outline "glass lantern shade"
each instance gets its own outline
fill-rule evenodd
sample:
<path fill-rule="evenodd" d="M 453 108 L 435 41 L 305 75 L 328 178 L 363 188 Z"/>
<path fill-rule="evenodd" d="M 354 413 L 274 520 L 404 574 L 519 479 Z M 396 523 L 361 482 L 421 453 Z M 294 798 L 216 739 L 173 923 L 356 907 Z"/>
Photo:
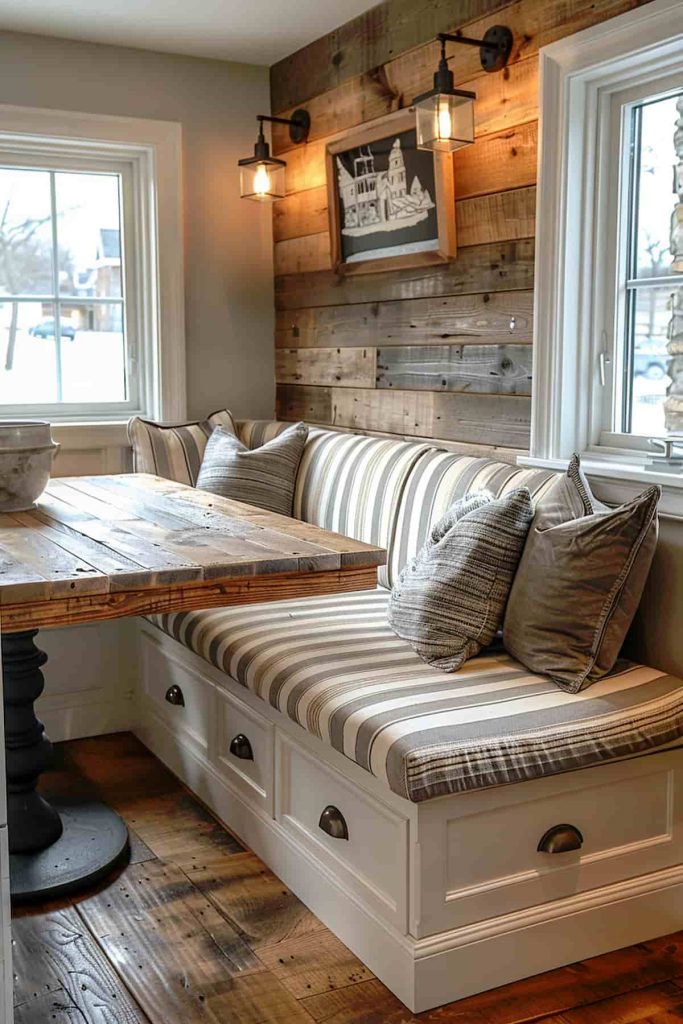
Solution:
<path fill-rule="evenodd" d="M 475 93 L 453 91 L 448 93 L 438 92 L 416 99 L 415 104 L 416 113 L 417 149 L 451 152 L 474 142 L 474 107 Z"/>
<path fill-rule="evenodd" d="M 283 198 L 285 194 L 285 162 L 271 158 L 269 159 L 253 159 L 240 161 L 240 193 L 241 197 L 263 202 L 271 202 Z"/>

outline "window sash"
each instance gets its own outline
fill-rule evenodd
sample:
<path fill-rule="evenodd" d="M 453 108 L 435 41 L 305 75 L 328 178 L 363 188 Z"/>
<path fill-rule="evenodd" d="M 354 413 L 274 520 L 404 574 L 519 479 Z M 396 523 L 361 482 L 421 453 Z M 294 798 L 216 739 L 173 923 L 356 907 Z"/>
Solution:
<path fill-rule="evenodd" d="M 128 398 L 121 402 L 69 402 L 0 404 L 0 414 L 5 418 L 12 419 L 26 416 L 47 418 L 53 421 L 91 421 L 120 420 L 145 411 L 145 355 L 140 350 L 139 338 L 138 293 L 142 283 L 135 272 L 133 254 L 137 249 L 136 239 L 139 233 L 135 215 L 135 175 L 130 161 L 96 155 L 77 157 L 60 151 L 60 140 L 55 140 L 54 151 L 48 142 L 37 152 L 22 147 L 12 148 L 0 147 L 0 165 L 43 169 L 50 172 L 53 254 L 53 294 L 37 296 L 3 296 L 4 301 L 52 302 L 55 312 L 55 334 L 60 330 L 60 304 L 89 305 L 98 302 L 122 305 L 124 310 L 125 373 Z M 72 172 L 117 174 L 120 182 L 120 213 L 122 268 L 122 296 L 90 298 L 59 293 L 58 276 L 58 244 L 55 214 L 55 174 L 61 171 Z"/>
<path fill-rule="evenodd" d="M 603 105 L 598 131 L 604 134 L 609 152 L 619 154 L 618 161 L 600 161 L 595 209 L 601 213 L 600 227 L 595 240 L 596 268 L 594 294 L 594 343 L 596 347 L 596 374 L 589 430 L 589 451 L 618 447 L 641 452 L 651 450 L 645 435 L 634 434 L 623 428 L 631 413 L 633 393 L 632 311 L 635 290 L 682 284 L 681 277 L 673 274 L 647 278 L 634 276 L 637 239 L 637 200 L 635 147 L 639 141 L 634 129 L 634 111 L 646 103 L 678 94 L 681 90 L 679 73 L 667 76 L 646 77 L 635 86 L 610 93 Z"/>

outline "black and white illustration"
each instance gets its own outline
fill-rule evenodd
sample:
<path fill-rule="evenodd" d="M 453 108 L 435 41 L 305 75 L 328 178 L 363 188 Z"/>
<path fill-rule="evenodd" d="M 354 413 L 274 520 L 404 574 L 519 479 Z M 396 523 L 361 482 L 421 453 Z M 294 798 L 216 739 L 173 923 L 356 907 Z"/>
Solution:
<path fill-rule="evenodd" d="M 411 130 L 338 153 L 335 158 L 338 192 L 341 254 L 345 263 L 438 249 L 438 227 L 436 211 L 434 162 L 432 154 L 416 149 L 416 132 Z"/>

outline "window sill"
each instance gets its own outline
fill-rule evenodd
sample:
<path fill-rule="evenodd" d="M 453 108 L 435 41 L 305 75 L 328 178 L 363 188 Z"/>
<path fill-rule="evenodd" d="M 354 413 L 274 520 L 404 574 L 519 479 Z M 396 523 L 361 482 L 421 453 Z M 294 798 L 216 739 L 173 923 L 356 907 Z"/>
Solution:
<path fill-rule="evenodd" d="M 662 488 L 662 497 L 659 508 L 660 514 L 668 517 L 683 519 L 683 468 L 673 472 L 645 468 L 645 460 L 633 453 L 606 456 L 589 450 L 581 455 L 581 464 L 591 483 L 598 498 L 609 504 L 620 504 L 633 499 L 648 486 L 658 483 Z M 568 460 L 535 458 L 531 456 L 520 456 L 517 461 L 519 465 L 535 468 L 551 469 L 562 472 L 567 468 Z"/>

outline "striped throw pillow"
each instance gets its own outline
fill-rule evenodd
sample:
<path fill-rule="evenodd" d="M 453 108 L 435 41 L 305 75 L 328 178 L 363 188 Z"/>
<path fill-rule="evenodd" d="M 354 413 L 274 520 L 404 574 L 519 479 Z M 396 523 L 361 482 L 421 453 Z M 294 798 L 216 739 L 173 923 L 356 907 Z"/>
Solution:
<path fill-rule="evenodd" d="M 128 424 L 128 437 L 133 450 L 133 467 L 135 472 L 153 474 L 192 486 L 196 485 L 197 479 L 207 442 L 214 429 L 219 426 L 233 434 L 237 433 L 235 423 L 229 410 L 221 410 L 211 414 L 206 420 L 183 423 L 162 423 L 138 417 L 132 418 Z"/>
<path fill-rule="evenodd" d="M 302 423 L 296 423 L 257 449 L 250 450 L 239 439 L 223 428 L 217 428 L 209 438 L 197 480 L 197 487 L 216 494 L 291 517 L 297 473 L 308 434 L 308 428 Z"/>
<path fill-rule="evenodd" d="M 396 634 L 409 643 L 424 661 L 447 672 L 453 672 L 491 643 L 502 624 L 507 601 L 533 514 L 531 498 L 528 488 L 519 488 L 497 499 L 485 494 L 470 495 L 454 503 L 433 529 L 421 551 L 402 570 L 392 590 L 388 613 L 389 624 Z"/>

